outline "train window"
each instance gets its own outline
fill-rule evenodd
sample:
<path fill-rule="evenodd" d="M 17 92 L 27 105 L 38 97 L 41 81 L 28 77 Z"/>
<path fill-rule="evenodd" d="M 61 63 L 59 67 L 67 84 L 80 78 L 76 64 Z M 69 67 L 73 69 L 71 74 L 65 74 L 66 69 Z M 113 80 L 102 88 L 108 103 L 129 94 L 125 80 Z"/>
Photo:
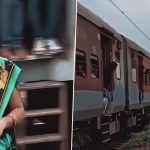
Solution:
<path fill-rule="evenodd" d="M 150 78 L 149 73 L 150 75 L 150 70 L 148 69 L 146 69 L 145 72 L 144 78 L 145 84 L 146 86 L 150 85 Z M 149 81 L 149 85 L 148 83 Z"/>
<path fill-rule="evenodd" d="M 116 74 L 116 78 L 119 79 L 121 78 L 121 74 L 120 63 L 120 51 L 116 51 L 115 54 L 115 62 L 117 63 Z"/>
<path fill-rule="evenodd" d="M 116 62 L 117 63 L 116 74 L 117 79 L 121 79 L 121 72 L 120 67 L 120 63 Z"/>
<path fill-rule="evenodd" d="M 131 49 L 131 57 L 134 58 L 135 56 L 135 50 Z"/>
<path fill-rule="evenodd" d="M 137 79 L 136 66 L 136 56 L 135 58 L 136 54 L 135 56 L 135 50 L 132 50 L 131 48 L 131 60 L 132 74 L 132 82 L 136 82 L 137 81 L 136 77 Z"/>
<path fill-rule="evenodd" d="M 117 49 L 120 50 L 121 48 L 121 41 L 117 40 Z"/>
<path fill-rule="evenodd" d="M 136 59 L 132 58 L 132 68 L 136 68 Z"/>
<path fill-rule="evenodd" d="M 147 87 L 147 74 L 145 74 L 145 84 Z"/>
<path fill-rule="evenodd" d="M 132 68 L 136 68 L 136 63 L 135 54 L 135 50 L 131 50 L 131 57 L 132 65 L 131 63 L 132 67 Z"/>
<path fill-rule="evenodd" d="M 94 78 L 98 78 L 99 76 L 99 64 L 98 57 L 92 54 L 91 54 L 90 58 L 91 66 L 91 77 Z"/>
<path fill-rule="evenodd" d="M 136 69 L 134 68 L 132 68 L 132 82 L 136 82 Z"/>
<path fill-rule="evenodd" d="M 87 75 L 87 71 L 86 58 L 85 52 L 78 50 L 76 52 L 76 75 L 79 76 L 83 77 L 84 79 Z"/>

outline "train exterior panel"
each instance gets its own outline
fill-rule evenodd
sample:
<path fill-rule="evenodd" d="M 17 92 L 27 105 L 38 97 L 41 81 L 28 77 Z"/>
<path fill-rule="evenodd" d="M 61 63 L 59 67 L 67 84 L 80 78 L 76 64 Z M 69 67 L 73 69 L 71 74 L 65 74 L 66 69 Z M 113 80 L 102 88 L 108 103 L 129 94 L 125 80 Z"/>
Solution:
<path fill-rule="evenodd" d="M 78 20 L 77 37 L 77 52 L 76 59 L 77 57 L 76 66 L 76 83 L 75 85 L 77 90 L 89 90 L 102 91 L 102 67 L 101 52 L 99 34 L 99 29 L 91 23 L 87 22 L 89 21 L 85 19 L 80 16 L 78 16 Z"/>
<path fill-rule="evenodd" d="M 99 28 L 95 25 L 91 23 L 86 19 L 81 16 L 78 15 L 77 34 L 77 42 L 76 63 L 76 69 L 75 86 L 76 92 L 75 97 L 76 101 L 74 105 L 74 108 L 77 113 L 75 113 L 74 118 L 75 120 L 77 117 L 77 120 L 84 119 L 91 117 L 90 118 L 94 117 L 95 115 L 99 116 L 102 112 L 102 108 L 103 104 L 101 100 L 103 96 L 102 89 L 102 59 L 101 61 L 102 55 L 101 57 L 100 39 Z"/>
<path fill-rule="evenodd" d="M 113 57 L 113 61 L 117 62 L 117 67 L 114 73 L 114 86 L 113 97 L 112 108 L 113 108 L 111 112 L 114 113 L 122 111 L 125 109 L 125 85 L 124 87 L 125 81 L 125 76 L 124 72 L 125 68 L 124 63 L 125 60 L 124 53 L 125 50 L 123 46 L 123 41 L 122 37 L 118 34 L 119 35 L 115 37 L 114 42 L 112 46 L 113 53 L 112 51 Z"/>
<path fill-rule="evenodd" d="M 143 107 L 143 105 L 148 105 L 150 96 L 149 93 L 149 75 L 148 67 L 150 63 L 149 53 L 147 52 L 141 47 L 132 41 L 126 38 L 127 39 L 128 51 L 127 49 L 128 57 L 128 79 L 129 97 L 129 108 L 131 109 L 135 109 Z"/>
<path fill-rule="evenodd" d="M 138 55 L 137 50 L 138 50 L 138 46 L 134 46 L 130 40 L 131 45 L 127 40 L 127 50 L 128 66 L 128 83 L 129 99 L 129 109 L 136 109 L 141 107 L 141 105 L 139 101 L 139 90 L 137 80 L 138 80 L 137 75 L 137 59 Z"/>
<path fill-rule="evenodd" d="M 103 91 L 104 87 L 103 83 L 104 73 L 104 66 L 113 61 L 117 61 L 118 66 L 114 75 L 113 76 L 112 86 L 113 90 L 113 101 L 109 110 L 109 111 L 114 113 L 116 112 L 123 111 L 125 107 L 125 94 L 124 81 L 125 83 L 124 76 L 124 57 L 123 40 L 120 34 L 119 34 L 101 20 L 102 21 L 97 21 L 99 18 L 91 13 L 88 12 L 88 15 L 85 15 L 87 10 L 79 5 L 78 8 L 79 10 L 77 24 L 77 30 L 76 65 L 75 88 L 74 119 L 76 120 L 90 118 L 101 115 L 104 108 L 103 99 Z M 102 59 L 105 54 L 106 60 Z"/>
<path fill-rule="evenodd" d="M 145 107 L 150 105 L 150 74 L 149 70 L 150 70 L 149 68 L 150 64 L 150 58 L 145 56 L 143 60 L 143 68 L 141 68 L 142 70 L 142 76 L 143 74 L 142 78 L 143 84 L 142 83 L 143 87 L 143 106 Z"/>

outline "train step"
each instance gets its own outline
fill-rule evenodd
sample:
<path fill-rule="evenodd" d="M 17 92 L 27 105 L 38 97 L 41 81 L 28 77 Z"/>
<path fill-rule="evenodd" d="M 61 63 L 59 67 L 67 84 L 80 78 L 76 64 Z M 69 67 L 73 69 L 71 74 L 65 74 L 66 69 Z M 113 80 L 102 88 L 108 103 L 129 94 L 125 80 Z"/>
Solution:
<path fill-rule="evenodd" d="M 49 59 L 55 57 L 51 54 L 47 55 L 36 55 L 33 54 L 26 56 L 26 58 L 22 59 L 15 59 L 15 58 L 11 60 L 14 61 L 15 63 L 20 62 L 33 61 L 35 61 L 45 59 Z"/>
<path fill-rule="evenodd" d="M 25 83 L 21 83 L 17 86 L 18 90 L 25 90 L 38 89 L 42 87 L 43 88 L 58 88 L 64 86 L 64 83 L 63 82 L 51 81 L 40 81 L 42 82 L 37 82 Z"/>
<path fill-rule="evenodd" d="M 102 135 L 107 134 L 110 133 L 108 132 L 110 131 L 105 131 L 100 134 L 104 134 Z"/>
<path fill-rule="evenodd" d="M 137 117 L 142 115 L 142 113 L 138 113 L 137 116 Z"/>
<path fill-rule="evenodd" d="M 103 144 L 108 142 L 112 139 L 110 138 L 103 140 L 102 141 Z"/>
<path fill-rule="evenodd" d="M 17 86 L 18 90 L 19 91 L 22 98 L 23 103 L 25 107 L 26 117 L 26 121 L 24 127 L 26 128 L 22 128 L 22 126 L 18 126 L 16 128 L 16 141 L 18 145 L 22 147 L 30 145 L 44 144 L 45 143 L 50 144 L 59 143 L 60 150 L 68 150 L 68 117 L 67 105 L 68 101 L 67 96 L 67 86 L 65 82 L 53 81 L 39 81 L 35 82 L 30 82 L 22 83 Z M 55 128 L 49 126 L 49 120 L 55 121 L 53 122 L 57 124 Z M 36 131 L 32 130 L 33 127 L 37 129 Z"/>
<path fill-rule="evenodd" d="M 105 116 L 101 118 L 101 139 L 102 143 L 106 143 L 110 141 L 111 140 L 110 131 L 109 123 L 110 117 L 109 116 Z"/>
<path fill-rule="evenodd" d="M 142 127 L 143 121 L 143 112 L 141 110 L 137 112 L 136 117 L 136 126 L 138 127 Z"/>
<path fill-rule="evenodd" d="M 101 126 L 105 126 L 110 124 L 108 123 L 105 123 L 101 124 Z"/>
<path fill-rule="evenodd" d="M 50 109 L 46 109 L 32 110 L 28 110 L 26 113 L 26 117 L 33 117 L 44 116 L 55 115 L 59 115 L 64 114 L 64 110 L 59 108 L 52 108 Z"/>
<path fill-rule="evenodd" d="M 59 141 L 57 142 L 64 140 L 64 137 L 60 134 L 45 134 L 47 135 L 32 136 L 23 137 L 18 139 L 16 139 L 16 141 L 18 145 L 31 144 L 37 143 L 48 142 L 52 142 Z"/>

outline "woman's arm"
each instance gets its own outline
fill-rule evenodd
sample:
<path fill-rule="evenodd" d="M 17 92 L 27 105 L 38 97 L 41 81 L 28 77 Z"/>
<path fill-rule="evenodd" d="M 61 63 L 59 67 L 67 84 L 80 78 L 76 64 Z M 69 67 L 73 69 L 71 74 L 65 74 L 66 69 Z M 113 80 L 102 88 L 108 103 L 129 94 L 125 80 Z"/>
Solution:
<path fill-rule="evenodd" d="M 24 119 L 25 115 L 24 108 L 22 102 L 21 97 L 19 93 L 15 88 L 12 94 L 9 106 L 9 107 L 10 112 L 8 113 L 14 115 L 16 119 L 16 123 L 19 123 Z M 0 120 L 0 137 L 2 134 L 4 129 L 13 127 L 14 125 L 14 121 L 10 116 L 6 116 L 1 119 Z"/>

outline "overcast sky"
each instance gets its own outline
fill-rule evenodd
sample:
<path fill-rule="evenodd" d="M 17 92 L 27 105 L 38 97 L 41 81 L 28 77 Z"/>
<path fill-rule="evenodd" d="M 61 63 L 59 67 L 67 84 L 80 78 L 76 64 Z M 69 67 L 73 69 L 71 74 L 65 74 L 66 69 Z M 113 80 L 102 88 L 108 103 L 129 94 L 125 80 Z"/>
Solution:
<path fill-rule="evenodd" d="M 122 34 L 131 39 L 140 45 L 145 48 L 150 52 L 150 40 L 149 40 L 140 33 L 125 17 L 125 16 L 114 7 L 109 0 L 79 0 L 79 2 L 88 8 L 93 12 L 99 16 L 106 22 L 109 24 L 115 29 Z M 150 38 L 150 0 L 111 0 L 134 22 L 147 36 L 149 36 Z"/>

